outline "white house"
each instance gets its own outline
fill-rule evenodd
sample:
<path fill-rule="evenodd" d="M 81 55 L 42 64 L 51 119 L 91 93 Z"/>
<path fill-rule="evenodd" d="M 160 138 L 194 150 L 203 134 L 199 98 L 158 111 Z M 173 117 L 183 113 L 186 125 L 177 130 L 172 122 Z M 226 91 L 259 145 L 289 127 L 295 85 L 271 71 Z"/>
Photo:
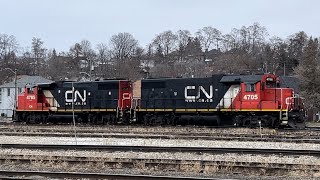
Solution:
<path fill-rule="evenodd" d="M 1 117 L 12 117 L 14 108 L 14 103 L 15 87 L 15 83 L 13 80 L 12 82 L 4 84 L 0 86 L 0 111 Z M 39 76 L 23 76 L 17 80 L 17 95 L 23 92 L 24 92 L 24 87 L 28 84 L 47 83 L 53 82 L 52 81 Z"/>

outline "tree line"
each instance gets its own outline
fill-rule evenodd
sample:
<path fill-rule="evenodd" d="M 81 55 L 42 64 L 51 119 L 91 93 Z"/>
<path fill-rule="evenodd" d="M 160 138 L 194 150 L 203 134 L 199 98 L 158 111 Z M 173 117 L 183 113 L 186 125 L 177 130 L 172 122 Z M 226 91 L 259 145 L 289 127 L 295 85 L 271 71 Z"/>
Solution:
<path fill-rule="evenodd" d="M 89 40 L 82 40 L 70 46 L 68 50 L 58 52 L 54 49 L 48 49 L 42 39 L 36 37 L 32 38 L 30 48 L 20 47 L 17 39 L 12 35 L 0 33 L 0 79 L 1 83 L 9 81 L 13 74 L 2 69 L 9 68 L 17 71 L 17 75 L 38 75 L 53 80 L 107 79 L 118 78 L 124 78 L 134 80 L 149 77 L 204 77 L 216 74 L 271 73 L 281 75 L 295 75 L 301 79 L 301 94 L 308 100 L 307 107 L 320 109 L 319 43 L 318 39 L 308 36 L 303 30 L 286 37 L 270 36 L 266 28 L 258 23 L 253 23 L 252 25 L 239 28 L 234 28 L 229 32 L 225 34 L 213 27 L 209 26 L 201 28 L 193 34 L 188 30 L 180 30 L 176 32 L 169 30 L 157 34 L 146 47 L 142 47 L 132 34 L 124 32 L 113 35 L 108 41 L 100 43 L 94 46 Z"/>

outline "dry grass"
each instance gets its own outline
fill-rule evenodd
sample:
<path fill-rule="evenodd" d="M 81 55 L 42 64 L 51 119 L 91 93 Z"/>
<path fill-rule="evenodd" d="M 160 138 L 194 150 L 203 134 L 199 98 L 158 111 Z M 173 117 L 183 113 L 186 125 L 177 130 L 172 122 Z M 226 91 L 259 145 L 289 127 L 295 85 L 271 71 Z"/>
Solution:
<path fill-rule="evenodd" d="M 174 165 L 173 160 L 161 160 L 155 165 L 151 166 L 148 163 L 154 162 L 154 160 L 136 160 L 132 161 L 132 167 L 125 166 L 121 159 L 114 159 L 118 161 L 118 162 L 111 165 L 102 159 L 97 159 L 96 158 L 97 162 L 70 163 L 62 159 L 62 156 L 60 160 L 55 157 L 54 160 L 34 159 L 30 160 L 29 163 L 25 162 L 6 160 L 0 167 L 8 167 L 12 170 L 24 164 L 30 169 L 35 170 L 67 171 L 86 172 L 103 172 L 109 169 L 126 169 L 131 168 L 143 172 L 170 172 L 174 171 L 195 174 L 230 174 L 255 175 L 267 176 L 269 175 L 280 176 L 303 177 L 318 177 L 320 173 L 311 171 L 308 166 L 298 166 L 294 169 L 286 170 L 286 167 L 281 171 L 270 171 L 269 168 L 273 164 L 261 164 L 261 168 L 241 168 L 237 162 L 217 162 L 208 164 L 204 164 L 200 161 L 182 161 L 178 164 Z M 128 162 L 128 159 L 125 159 L 124 162 Z M 243 163 L 244 166 L 250 164 Z M 169 164 L 172 163 L 172 166 Z"/>

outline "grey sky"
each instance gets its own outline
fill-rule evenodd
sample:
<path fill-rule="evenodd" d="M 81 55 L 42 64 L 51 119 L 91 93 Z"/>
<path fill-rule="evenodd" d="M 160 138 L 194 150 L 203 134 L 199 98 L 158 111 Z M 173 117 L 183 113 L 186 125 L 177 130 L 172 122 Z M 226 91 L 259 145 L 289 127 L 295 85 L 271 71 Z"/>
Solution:
<path fill-rule="evenodd" d="M 59 51 L 67 51 L 71 45 L 84 39 L 87 39 L 95 45 L 102 42 L 107 43 L 110 37 L 114 34 L 121 32 L 129 32 L 138 40 L 143 47 L 151 41 L 155 35 L 166 30 L 171 30 L 176 31 L 180 29 L 188 29 L 193 33 L 205 26 L 212 26 L 220 30 L 224 33 L 228 33 L 234 27 L 239 28 L 244 25 L 247 26 L 257 22 L 266 27 L 271 36 L 276 35 L 284 38 L 303 29 L 309 35 L 320 37 L 320 22 L 319 24 L 320 13 L 319 9 L 320 1 L 314 0 L 222 0 L 218 1 L 210 0 L 0 0 L 0 33 L 4 33 L 16 36 L 17 39 L 22 47 L 30 46 L 32 37 L 38 37 L 44 40 L 45 45 L 48 49 L 55 48 Z"/>

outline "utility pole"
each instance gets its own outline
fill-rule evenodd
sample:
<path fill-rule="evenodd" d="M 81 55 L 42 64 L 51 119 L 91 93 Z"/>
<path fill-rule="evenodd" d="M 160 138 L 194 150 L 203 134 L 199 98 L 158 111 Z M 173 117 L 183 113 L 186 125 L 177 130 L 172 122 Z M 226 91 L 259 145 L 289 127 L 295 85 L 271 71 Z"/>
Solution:
<path fill-rule="evenodd" d="M 89 81 L 91 81 L 91 57 L 89 60 Z"/>
<path fill-rule="evenodd" d="M 73 125 L 74 131 L 75 143 L 77 146 L 77 133 L 76 129 L 75 114 L 74 109 L 75 97 L 74 99 L 75 93 L 74 95 L 75 90 L 73 82 L 71 83 L 72 89 L 72 111 Z"/>

